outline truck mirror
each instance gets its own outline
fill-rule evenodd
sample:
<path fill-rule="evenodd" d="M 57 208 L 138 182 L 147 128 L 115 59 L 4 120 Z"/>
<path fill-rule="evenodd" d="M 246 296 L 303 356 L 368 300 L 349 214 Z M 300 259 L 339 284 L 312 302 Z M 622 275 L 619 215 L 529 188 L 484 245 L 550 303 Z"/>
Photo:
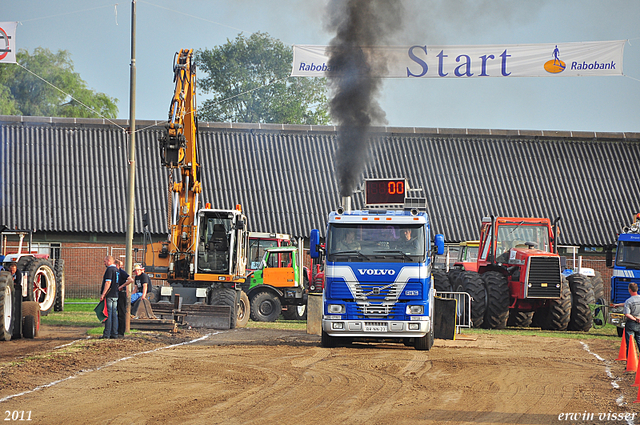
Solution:
<path fill-rule="evenodd" d="M 613 268 L 613 256 L 612 249 L 608 248 L 605 252 L 606 256 L 606 267 L 609 268 Z"/>
<path fill-rule="evenodd" d="M 438 233 L 435 237 L 435 242 L 437 255 L 443 255 L 444 253 L 444 235 Z"/>
<path fill-rule="evenodd" d="M 310 234 L 310 257 L 313 258 L 318 258 L 319 256 L 318 246 L 320 241 L 319 230 L 317 229 L 313 229 Z"/>

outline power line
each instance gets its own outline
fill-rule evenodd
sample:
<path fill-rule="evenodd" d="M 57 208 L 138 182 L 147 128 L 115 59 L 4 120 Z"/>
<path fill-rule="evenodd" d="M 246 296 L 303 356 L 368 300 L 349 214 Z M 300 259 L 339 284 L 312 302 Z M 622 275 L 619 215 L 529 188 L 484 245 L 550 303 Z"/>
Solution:
<path fill-rule="evenodd" d="M 126 129 L 119 125 L 109 118 L 75 98 L 70 94 L 61 89 L 48 81 L 34 72 L 30 70 L 21 64 L 17 62 L 15 63 L 26 71 L 47 84 L 65 95 L 69 97 L 85 108 L 111 123 L 126 132 Z"/>

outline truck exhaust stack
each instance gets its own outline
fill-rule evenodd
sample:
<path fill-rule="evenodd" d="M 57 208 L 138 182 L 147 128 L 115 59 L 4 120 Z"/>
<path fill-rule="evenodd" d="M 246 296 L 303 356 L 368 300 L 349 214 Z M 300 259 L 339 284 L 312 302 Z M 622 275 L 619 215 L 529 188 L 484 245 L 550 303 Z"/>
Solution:
<path fill-rule="evenodd" d="M 351 212 L 351 196 L 345 196 L 341 197 L 341 206 L 338 210 L 338 213 L 342 214 L 346 212 L 346 213 Z"/>

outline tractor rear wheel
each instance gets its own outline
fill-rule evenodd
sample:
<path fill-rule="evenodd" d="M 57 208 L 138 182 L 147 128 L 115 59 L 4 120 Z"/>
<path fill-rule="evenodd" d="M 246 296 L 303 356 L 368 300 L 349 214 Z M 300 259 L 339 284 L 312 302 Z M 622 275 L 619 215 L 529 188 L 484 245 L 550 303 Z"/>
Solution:
<path fill-rule="evenodd" d="M 433 270 L 432 275 L 433 273 L 433 284 L 437 292 L 452 292 L 452 287 L 446 272 L 442 270 Z"/>
<path fill-rule="evenodd" d="M 453 269 L 450 269 L 447 275 L 449 282 L 450 287 L 455 290 L 457 286 L 457 280 L 462 272 L 463 272 L 463 270 L 455 268 L 451 268 Z"/>
<path fill-rule="evenodd" d="M 260 291 L 251 298 L 251 319 L 255 321 L 269 322 L 273 322 L 280 316 L 282 309 L 280 299 L 275 295 L 266 291 Z"/>
<path fill-rule="evenodd" d="M 24 338 L 32 339 L 38 336 L 40 325 L 40 309 L 38 303 L 31 301 L 24 301 L 22 307 L 23 333 Z"/>
<path fill-rule="evenodd" d="M 505 329 L 509 313 L 509 307 L 510 297 L 507 279 L 501 272 L 490 271 L 482 274 L 482 279 L 485 285 L 487 293 L 487 303 L 484 323 L 484 327 L 490 329 Z"/>
<path fill-rule="evenodd" d="M 562 277 L 562 286 L 560 299 L 549 300 L 547 307 L 542 310 L 536 312 L 534 316 L 534 323 L 539 323 L 540 327 L 545 330 L 566 331 L 569 323 L 571 312 L 571 292 L 566 278 Z M 541 318 L 538 314 L 542 314 Z"/>
<path fill-rule="evenodd" d="M 594 276 L 590 278 L 591 284 L 594 294 L 595 303 L 603 305 L 607 303 L 605 302 L 604 285 L 602 277 L 600 272 L 596 271 Z"/>
<path fill-rule="evenodd" d="M 230 329 L 234 329 L 237 324 L 237 320 L 236 289 L 230 288 L 215 288 L 211 293 L 210 298 L 209 305 L 216 305 L 229 306 L 231 311 L 230 318 Z"/>
<path fill-rule="evenodd" d="M 580 331 L 587 332 L 591 329 L 593 322 L 593 316 L 589 304 L 594 304 L 594 295 L 588 280 L 585 276 L 578 274 L 572 274 L 568 279 L 571 292 L 571 312 L 569 324 L 567 329 L 573 331 Z"/>
<path fill-rule="evenodd" d="M 456 292 L 467 292 L 471 297 L 471 319 L 474 327 L 477 328 L 481 327 L 484 321 L 487 303 L 487 294 L 481 277 L 477 272 L 465 271 L 459 274 L 456 285 L 454 288 Z"/>
<path fill-rule="evenodd" d="M 510 310 L 508 319 L 507 324 L 508 326 L 517 327 L 529 327 L 531 326 L 534 313 L 533 311 L 523 311 L 515 309 Z"/>
<path fill-rule="evenodd" d="M 64 263 L 64 259 L 55 259 L 54 262 L 54 266 L 56 285 L 56 295 L 54 307 L 54 311 L 59 312 L 64 311 L 65 295 L 65 286 Z"/>
<path fill-rule="evenodd" d="M 15 299 L 14 292 L 15 288 L 12 276 L 8 271 L 0 271 L 0 340 L 8 341 L 12 338 L 14 323 L 14 306 L 13 304 Z"/>
<path fill-rule="evenodd" d="M 241 291 L 240 298 L 237 309 L 237 321 L 236 325 L 238 328 L 245 327 L 249 321 L 250 315 L 250 304 L 249 299 L 247 295 L 244 291 Z"/>
<path fill-rule="evenodd" d="M 56 277 L 52 265 L 48 260 L 36 258 L 33 258 L 28 261 L 23 269 L 28 272 L 27 286 L 27 297 L 29 301 L 36 301 L 40 306 L 41 315 L 46 316 L 53 309 L 56 297 Z"/>

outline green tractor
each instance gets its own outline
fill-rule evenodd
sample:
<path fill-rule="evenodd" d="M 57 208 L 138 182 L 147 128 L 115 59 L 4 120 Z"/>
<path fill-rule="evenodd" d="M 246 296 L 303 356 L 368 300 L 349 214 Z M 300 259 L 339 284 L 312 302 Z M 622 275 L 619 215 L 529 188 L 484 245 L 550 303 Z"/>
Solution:
<path fill-rule="evenodd" d="M 274 321 L 282 314 L 286 320 L 306 320 L 306 311 L 307 297 L 309 290 L 309 270 L 303 266 L 303 253 L 302 242 L 297 246 L 287 246 L 267 248 L 258 268 L 252 273 L 243 286 L 243 290 L 247 295 L 250 301 L 250 316 L 252 320 L 257 321 L 270 322 Z"/>

